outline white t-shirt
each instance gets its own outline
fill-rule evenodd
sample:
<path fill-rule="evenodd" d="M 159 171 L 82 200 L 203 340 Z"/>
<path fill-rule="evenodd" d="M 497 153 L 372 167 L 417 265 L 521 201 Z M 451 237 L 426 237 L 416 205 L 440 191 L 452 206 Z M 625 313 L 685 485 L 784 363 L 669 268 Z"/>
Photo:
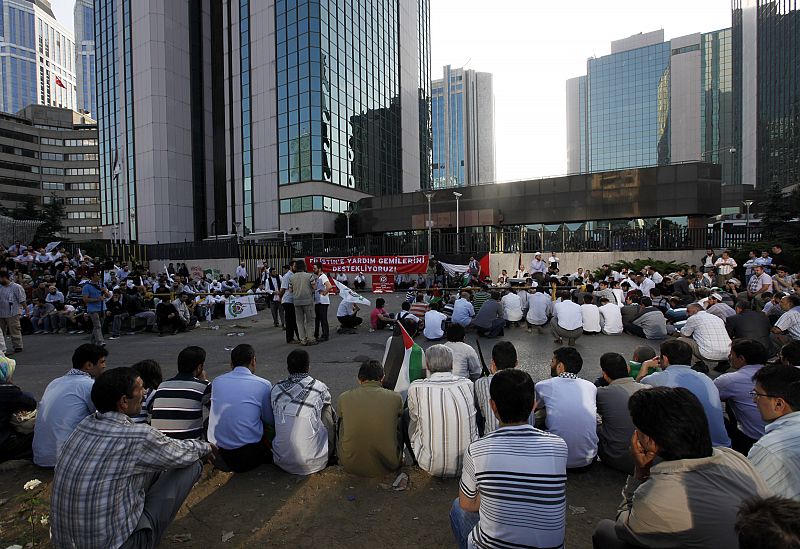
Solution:
<path fill-rule="evenodd" d="M 601 332 L 600 319 L 600 313 L 598 307 L 593 304 L 584 304 L 580 306 L 581 310 L 583 326 L 584 331 L 589 332 Z"/>
<path fill-rule="evenodd" d="M 317 303 L 324 304 L 330 304 L 330 297 L 328 294 L 322 295 L 326 288 L 326 284 L 329 283 L 328 277 L 323 273 L 317 278 L 316 287 L 316 293 Z"/>
<path fill-rule="evenodd" d="M 342 300 L 338 307 L 337 312 L 337 317 L 341 317 L 350 316 L 355 313 L 353 303 Z"/>
<path fill-rule="evenodd" d="M 641 290 L 644 296 L 650 297 L 650 292 L 656 285 L 654 281 L 649 278 L 644 278 L 641 285 L 639 289 Z"/>
<path fill-rule="evenodd" d="M 475 349 L 467 343 L 461 342 L 453 342 L 449 341 L 443 344 L 453 352 L 453 364 L 452 375 L 467 378 L 471 375 L 480 375 L 482 369 L 479 358 Z"/>
<path fill-rule="evenodd" d="M 443 323 L 448 317 L 444 314 L 435 310 L 430 310 L 424 314 L 424 325 L 425 325 L 423 333 L 426 338 L 432 340 L 440 339 L 444 336 Z"/>
<path fill-rule="evenodd" d="M 281 282 L 281 289 L 285 290 L 285 291 L 282 297 L 282 303 L 293 303 L 293 294 L 290 290 L 289 284 L 294 273 L 291 271 L 287 271 L 283 276 Z"/>
<path fill-rule="evenodd" d="M 557 435 L 564 439 L 568 447 L 567 467 L 574 468 L 587 466 L 593 461 L 597 453 L 598 438 L 596 431 L 597 426 L 596 413 L 596 386 L 590 382 L 576 377 L 572 374 L 563 373 L 559 376 L 538 382 L 535 387 L 537 406 L 542 405 L 546 408 L 546 425 L 548 431 Z"/>
<path fill-rule="evenodd" d="M 504 313 L 504 317 L 507 321 L 516 322 L 522 320 L 523 314 L 519 296 L 512 292 L 511 292 L 502 297 L 501 302 Z"/>
<path fill-rule="evenodd" d="M 621 312 L 620 308 L 615 304 L 607 303 L 599 308 L 600 320 L 603 333 L 609 335 L 619 334 L 623 332 L 623 326 Z"/>
<path fill-rule="evenodd" d="M 553 307 L 553 314 L 554 320 L 557 319 L 557 322 L 560 327 L 566 330 L 574 330 L 582 327 L 583 325 L 581 307 L 577 304 L 569 300 L 556 302 Z"/>

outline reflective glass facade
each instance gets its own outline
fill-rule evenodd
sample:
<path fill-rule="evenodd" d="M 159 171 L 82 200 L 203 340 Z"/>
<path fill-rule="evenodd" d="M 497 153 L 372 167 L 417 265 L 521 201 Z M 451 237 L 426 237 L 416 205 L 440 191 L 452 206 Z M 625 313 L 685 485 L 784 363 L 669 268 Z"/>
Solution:
<path fill-rule="evenodd" d="M 250 0 L 239 0 L 240 18 L 240 57 L 241 71 L 240 76 L 241 98 L 241 125 L 242 155 L 242 167 L 244 214 L 244 234 L 253 230 L 253 185 L 252 168 L 253 170 L 251 123 L 251 104 L 250 63 Z"/>
<path fill-rule="evenodd" d="M 464 186 L 466 182 L 465 177 L 465 85 L 461 71 L 451 73 L 449 65 L 445 70 L 445 78 L 436 81 L 436 86 L 432 90 L 432 123 L 434 139 L 432 149 L 432 178 L 433 188 Z"/>
<path fill-rule="evenodd" d="M 601 171 L 670 163 L 669 141 L 670 103 L 669 99 L 670 81 L 670 46 L 669 41 L 589 60 L 587 80 L 588 110 L 588 171 Z"/>
<path fill-rule="evenodd" d="M 721 164 L 723 169 L 722 178 L 723 184 L 741 183 L 741 174 L 738 163 L 739 149 L 734 134 L 733 62 L 732 53 L 732 29 L 726 29 L 703 34 L 701 38 L 701 95 L 700 99 L 702 159 L 717 164 Z"/>
<path fill-rule="evenodd" d="M 307 196 L 282 199 L 280 202 L 280 213 L 284 214 L 315 211 L 320 211 L 338 213 L 342 213 L 352 207 L 352 203 L 348 201 L 342 200 L 332 197 L 315 195 L 313 196 Z"/>
<path fill-rule="evenodd" d="M 37 102 L 37 77 L 35 19 L 32 2 L 22 2 L 11 0 L 0 0 L 0 83 L 0 109 L 14 114 L 29 104 Z"/>
<path fill-rule="evenodd" d="M 76 60 L 77 92 L 77 108 L 90 112 L 93 116 L 97 116 L 96 105 L 96 81 L 95 74 L 96 70 L 94 10 L 93 0 L 77 0 L 75 4 L 74 17 Z"/>
<path fill-rule="evenodd" d="M 430 6 L 428 0 L 418 0 L 418 37 L 419 79 L 420 87 L 418 91 L 420 140 L 420 166 L 421 188 L 430 188 L 432 173 L 432 119 L 431 74 L 430 23 Z"/>
<path fill-rule="evenodd" d="M 136 195 L 135 183 L 136 179 L 135 171 L 134 116 L 133 99 L 134 95 L 133 82 L 133 69 L 131 39 L 132 22 L 131 17 L 131 0 L 122 0 L 123 20 L 123 39 L 124 73 L 125 139 L 125 158 L 123 164 L 118 168 L 125 171 L 126 175 L 125 179 L 126 187 L 123 191 L 128 193 L 128 207 L 129 239 L 137 240 Z"/>
<path fill-rule="evenodd" d="M 396 0 L 276 0 L 276 69 L 278 88 L 278 122 L 279 184 L 284 185 L 308 181 L 323 181 L 372 194 L 393 194 L 402 191 L 402 173 L 398 31 L 398 4 Z"/>
<path fill-rule="evenodd" d="M 118 204 L 116 183 L 117 179 L 113 177 L 114 167 L 118 157 L 118 146 L 117 131 L 121 109 L 118 104 L 117 89 L 117 65 L 116 61 L 117 51 L 117 2 L 113 0 L 98 0 L 95 4 L 95 34 L 99 39 L 96 43 L 97 75 L 97 117 L 100 147 L 100 197 L 102 208 L 102 224 L 107 225 L 119 223 L 123 216 L 118 207 L 112 207 Z"/>

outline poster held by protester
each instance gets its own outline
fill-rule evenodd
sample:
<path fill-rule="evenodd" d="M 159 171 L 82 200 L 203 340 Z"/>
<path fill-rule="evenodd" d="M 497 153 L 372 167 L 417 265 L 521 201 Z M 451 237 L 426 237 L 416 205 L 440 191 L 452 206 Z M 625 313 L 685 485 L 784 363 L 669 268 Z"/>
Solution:
<path fill-rule="evenodd" d="M 246 295 L 244 296 L 230 297 L 226 303 L 225 311 L 227 320 L 233 320 L 255 316 L 257 312 L 254 295 Z"/>

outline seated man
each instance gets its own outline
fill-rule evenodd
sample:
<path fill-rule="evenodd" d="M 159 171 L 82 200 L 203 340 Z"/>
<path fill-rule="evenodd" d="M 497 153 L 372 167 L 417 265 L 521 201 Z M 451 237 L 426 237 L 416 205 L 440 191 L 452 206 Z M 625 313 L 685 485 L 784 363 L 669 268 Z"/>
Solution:
<path fill-rule="evenodd" d="M 158 335 L 162 337 L 165 330 L 168 333 L 176 334 L 180 331 L 185 331 L 187 325 L 181 318 L 175 305 L 166 300 L 158 304 L 156 311 Z"/>
<path fill-rule="evenodd" d="M 527 332 L 531 333 L 534 326 L 538 333 L 542 334 L 542 327 L 546 325 L 549 321 L 552 313 L 552 301 L 544 286 L 538 286 L 527 294 L 528 308 L 526 316 L 526 321 L 528 325 Z"/>
<path fill-rule="evenodd" d="M 734 526 L 738 507 L 750 497 L 771 495 L 769 489 L 752 465 L 740 454 L 727 448 L 713 447 L 702 405 L 690 391 L 681 387 L 656 387 L 638 391 L 629 398 L 629 410 L 636 429 L 631 439 L 631 451 L 635 466 L 623 490 L 623 501 L 619 508 L 616 521 L 604 520 L 599 523 L 593 535 L 594 548 L 653 547 L 739 547 Z M 654 465 L 656 456 L 663 461 Z"/>
<path fill-rule="evenodd" d="M 773 496 L 768 498 L 753 498 L 740 507 L 735 527 L 740 548 L 767 549 L 780 549 L 800 547 L 800 523 L 797 519 L 800 514 L 800 501 Z"/>
<path fill-rule="evenodd" d="M 723 296 L 718 292 L 714 292 L 708 296 L 706 304 L 706 312 L 719 318 L 724 322 L 728 317 L 736 314 L 736 311 L 730 306 L 723 302 Z"/>
<path fill-rule="evenodd" d="M 487 377 L 480 377 L 474 380 L 475 394 L 475 401 L 479 411 L 478 426 L 479 434 L 483 436 L 496 430 L 499 426 L 497 417 L 492 411 L 490 404 L 490 389 L 491 381 L 497 372 L 506 369 L 516 368 L 518 364 L 516 349 L 511 342 L 501 341 L 494 345 L 489 369 L 492 374 Z M 536 416 L 532 411 L 529 415 L 528 422 L 531 426 L 535 426 Z"/>
<path fill-rule="evenodd" d="M 403 399 L 398 393 L 383 388 L 384 369 L 378 360 L 370 360 L 362 363 L 358 373 L 358 387 L 344 392 L 338 398 L 337 452 L 339 463 L 350 473 L 366 477 L 380 477 L 399 468 L 401 464 L 403 443 L 402 431 Z"/>
<path fill-rule="evenodd" d="M 553 314 L 552 331 L 555 338 L 554 343 L 559 345 L 563 344 L 563 338 L 567 338 L 567 343 L 570 347 L 575 345 L 575 340 L 583 334 L 582 312 L 580 306 L 572 301 L 568 291 L 559 291 L 557 295 L 561 299 L 553 304 Z"/>
<path fill-rule="evenodd" d="M 668 340 L 660 345 L 660 356 L 643 362 L 636 381 L 653 386 L 682 387 L 687 389 L 697 397 L 703 407 L 714 446 L 721 446 L 730 447 L 731 442 L 724 424 L 721 403 L 718 390 L 710 378 L 706 375 L 691 369 L 692 348 L 682 340 Z M 650 370 L 655 367 L 660 367 L 664 371 L 650 374 Z"/>
<path fill-rule="evenodd" d="M 724 321 L 719 318 L 704 311 L 701 305 L 694 303 L 687 306 L 688 320 L 680 331 L 680 340 L 688 344 L 691 349 L 694 358 L 692 363 L 699 361 L 708 362 L 716 362 L 726 360 L 729 354 L 731 341 L 726 329 Z"/>
<path fill-rule="evenodd" d="M 288 473 L 299 475 L 307 475 L 323 470 L 327 465 L 335 450 L 335 434 L 336 416 L 332 406 L 332 399 L 327 385 L 309 375 L 310 357 L 305 350 L 295 349 L 286 356 L 289 378 L 276 384 L 272 392 L 272 407 L 275 418 L 275 437 L 272 444 L 273 462 Z"/>
<path fill-rule="evenodd" d="M 474 307 L 470 299 L 470 294 L 467 291 L 461 292 L 460 297 L 454 302 L 453 309 L 452 321 L 465 327 L 469 326 L 475 315 Z"/>
<path fill-rule="evenodd" d="M 231 371 L 216 378 L 212 383 L 211 404 L 208 429 L 208 441 L 219 447 L 219 455 L 233 472 L 246 472 L 272 459 L 267 432 L 274 424 L 271 402 L 272 385 L 269 381 L 255 375 L 256 359 L 254 348 L 247 344 L 239 344 L 231 352 Z"/>
<path fill-rule="evenodd" d="M 745 300 L 738 300 L 735 305 L 736 314 L 727 318 L 725 321 L 726 330 L 731 339 L 743 338 L 755 340 L 759 342 L 769 350 L 773 348 L 770 332 L 771 327 L 769 321 L 764 314 L 754 311 L 750 302 Z"/>
<path fill-rule="evenodd" d="M 567 463 L 569 469 L 580 469 L 590 466 L 594 461 L 597 454 L 596 387 L 591 382 L 577 377 L 582 368 L 583 361 L 579 352 L 571 347 L 562 347 L 554 350 L 550 368 L 552 377 L 536 383 L 536 397 L 537 409 L 546 412 L 545 423 L 547 430 L 561 437 L 567 444 L 569 452 Z"/>
<path fill-rule="evenodd" d="M 475 328 L 478 335 L 493 338 L 504 334 L 503 329 L 505 325 L 505 320 L 503 317 L 503 310 L 502 306 L 499 302 L 500 297 L 499 292 L 493 291 L 490 296 L 481 306 L 471 324 Z"/>
<path fill-rule="evenodd" d="M 408 390 L 409 436 L 412 448 L 420 467 L 431 475 L 438 477 L 457 477 L 461 472 L 463 456 L 469 444 L 478 438 L 475 415 L 473 384 L 467 379 L 452 375 L 452 352 L 446 346 L 438 344 L 430 347 L 425 354 L 430 378 L 413 381 Z M 430 415 L 430 411 L 435 411 L 434 415 Z"/>
<path fill-rule="evenodd" d="M 629 473 L 633 471 L 634 463 L 629 450 L 631 438 L 634 428 L 628 409 L 628 402 L 631 395 L 647 386 L 635 381 L 629 374 L 630 368 L 624 356 L 612 352 L 601 355 L 600 364 L 604 380 L 609 384 L 596 390 L 597 413 L 602 422 L 597 427 L 598 441 L 598 454 L 602 463 L 622 472 Z"/>
<path fill-rule="evenodd" d="M 453 323 L 448 326 L 447 331 L 447 341 L 444 345 L 449 348 L 453 354 L 453 375 L 470 379 L 473 382 L 480 377 L 482 368 L 478 355 L 475 349 L 464 341 L 465 335 L 465 328 L 459 324 Z"/>
<path fill-rule="evenodd" d="M 601 318 L 599 308 L 594 302 L 594 296 L 588 293 L 583 295 L 583 304 L 580 305 L 581 309 L 584 335 L 596 335 L 601 333 Z"/>
<path fill-rule="evenodd" d="M 779 318 L 771 329 L 773 342 L 778 346 L 782 346 L 792 341 L 800 341 L 800 295 L 796 294 L 791 294 L 782 298 L 780 305 L 784 312 Z"/>
<path fill-rule="evenodd" d="M 61 448 L 79 423 L 96 409 L 90 397 L 94 380 L 105 370 L 108 351 L 103 347 L 87 343 L 77 347 L 72 356 L 72 368 L 64 375 L 50 382 L 45 391 L 39 404 L 35 426 L 33 444 L 34 463 L 41 467 L 54 467 Z"/>
<path fill-rule="evenodd" d="M 525 299 L 525 303 L 527 306 L 527 294 L 523 292 L 521 296 L 516 293 L 513 289 L 509 289 L 501 298 L 501 306 L 502 304 L 504 318 L 508 326 L 512 325 L 517 326 L 524 316 L 521 299 Z"/>
<path fill-rule="evenodd" d="M 382 330 L 394 323 L 394 319 L 389 316 L 384 307 L 386 301 L 382 298 L 376 298 L 375 306 L 370 315 L 370 332 L 377 330 Z"/>
<path fill-rule="evenodd" d="M 619 335 L 624 331 L 620 307 L 615 304 L 610 302 L 607 298 L 603 297 L 599 300 L 600 305 L 598 309 L 600 316 L 600 324 L 602 333 L 606 335 Z"/>
<path fill-rule="evenodd" d="M 567 450 L 565 442 L 558 436 L 538 430 L 527 423 L 536 402 L 534 384 L 529 375 L 521 370 L 504 369 L 493 377 L 490 387 L 490 404 L 492 412 L 499 420 L 499 428 L 485 437 L 472 443 L 466 451 L 458 498 L 454 501 L 450 512 L 451 526 L 459 548 L 478 547 L 563 547 L 566 522 L 566 472 Z"/>
<path fill-rule="evenodd" d="M 144 390 L 142 381 L 134 369 L 125 367 L 112 369 L 100 375 L 92 388 L 91 397 L 97 412 L 86 417 L 77 427 L 59 454 L 52 487 L 51 506 L 52 537 L 54 547 L 156 547 L 195 483 L 203 470 L 200 460 L 212 454 L 213 447 L 206 442 L 195 440 L 178 441 L 167 437 L 148 425 L 133 423 L 130 418 L 139 414 Z"/>
<path fill-rule="evenodd" d="M 33 395 L 27 392 L 22 391 L 20 387 L 14 385 L 12 380 L 16 364 L 15 360 L 0 355 L 0 463 L 10 460 L 32 459 L 33 430 L 20 428 L 27 422 L 20 421 L 20 415 L 29 414 L 35 411 L 37 404 Z"/>
<path fill-rule="evenodd" d="M 110 340 L 115 340 L 120 338 L 122 326 L 122 323 L 130 318 L 123 301 L 122 295 L 120 289 L 116 289 L 112 291 L 111 299 L 107 301 L 105 305 L 106 309 L 106 318 L 111 324 L 111 333 Z"/>
<path fill-rule="evenodd" d="M 179 354 L 177 360 L 178 371 L 176 376 L 161 383 L 155 391 L 149 402 L 150 425 L 172 438 L 181 439 L 205 439 L 207 411 L 210 405 L 211 389 L 204 367 L 206 352 L 202 347 L 190 346 L 183 349 Z"/>
<path fill-rule="evenodd" d="M 639 311 L 635 318 L 629 323 L 624 325 L 624 329 L 628 332 L 639 337 L 650 339 L 663 339 L 667 337 L 667 330 L 666 319 L 662 311 L 652 305 L 652 301 L 650 297 L 641 297 L 639 301 Z"/>
<path fill-rule="evenodd" d="M 791 366 L 800 367 L 800 341 L 792 341 L 782 346 L 779 353 L 780 363 L 787 366 Z"/>
<path fill-rule="evenodd" d="M 731 371 L 716 378 L 714 384 L 718 390 L 721 401 L 725 403 L 726 413 L 725 424 L 732 443 L 731 448 L 746 455 L 754 443 L 764 435 L 765 424 L 752 397 L 754 386 L 753 376 L 763 367 L 769 357 L 766 349 L 757 340 L 737 339 L 732 342 L 729 360 Z"/>
<path fill-rule="evenodd" d="M 767 365 L 754 374 L 755 387 L 752 398 L 756 403 L 762 418 L 767 424 L 765 429 L 766 434 L 755 443 L 748 454 L 748 458 L 774 494 L 800 501 L 800 368 L 781 365 Z"/>
<path fill-rule="evenodd" d="M 628 362 L 630 371 L 630 377 L 638 381 L 640 371 L 642 363 L 654 358 L 658 355 L 653 348 L 646 345 L 635 347 L 630 361 Z M 657 371 L 661 371 L 660 367 L 655 366 L 650 371 L 650 373 Z"/>
<path fill-rule="evenodd" d="M 31 312 L 30 319 L 32 325 L 33 333 L 36 334 L 49 333 L 54 330 L 52 323 L 52 314 L 55 310 L 54 306 L 51 303 L 45 302 L 38 298 L 32 298 L 33 308 Z"/>
<path fill-rule="evenodd" d="M 342 299 L 342 300 L 337 309 L 337 319 L 340 323 L 340 327 L 337 331 L 337 333 L 344 334 L 353 334 L 357 333 L 356 327 L 362 323 L 363 319 L 358 316 L 359 308 L 357 304 Z"/>
<path fill-rule="evenodd" d="M 447 320 L 447 316 L 441 312 L 441 303 L 434 303 L 429 311 L 425 313 L 423 335 L 430 341 L 435 341 L 443 339 L 445 336 L 445 325 Z"/>

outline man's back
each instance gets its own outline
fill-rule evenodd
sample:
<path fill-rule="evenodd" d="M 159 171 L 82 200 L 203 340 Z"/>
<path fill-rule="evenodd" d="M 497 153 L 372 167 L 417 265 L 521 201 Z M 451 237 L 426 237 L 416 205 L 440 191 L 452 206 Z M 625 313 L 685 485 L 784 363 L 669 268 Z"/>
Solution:
<path fill-rule="evenodd" d="M 721 319 L 704 311 L 699 311 L 688 318 L 686 323 L 681 330 L 681 334 L 687 337 L 692 337 L 698 345 L 701 355 L 710 360 L 725 360 L 729 354 L 731 340 L 727 333 L 724 321 Z"/>
<path fill-rule="evenodd" d="M 611 335 L 623 333 L 622 315 L 621 317 L 620 307 L 612 303 L 608 303 L 599 307 L 599 311 L 602 321 L 602 331 L 606 334 Z"/>
<path fill-rule="evenodd" d="M 470 445 L 464 457 L 464 469 L 460 486 L 467 497 L 480 496 L 480 520 L 470 536 L 478 547 L 561 547 L 564 541 L 565 530 L 567 445 L 561 438 L 526 425 L 502 427 Z"/>
<path fill-rule="evenodd" d="M 503 309 L 499 302 L 493 299 L 486 300 L 480 308 L 476 315 L 472 323 L 476 326 L 487 329 L 492 327 L 492 322 L 496 319 L 503 317 Z"/>
<path fill-rule="evenodd" d="M 287 472 L 294 474 L 305 475 L 320 471 L 326 467 L 329 455 L 328 439 L 330 435 L 323 419 L 323 413 L 331 413 L 331 395 L 325 384 L 305 373 L 290 374 L 288 379 L 276 384 L 272 392 L 272 406 L 275 419 L 275 436 L 272 445 L 274 463 Z M 333 421 L 327 421 L 333 429 Z"/>
<path fill-rule="evenodd" d="M 721 403 L 718 390 L 709 377 L 693 370 L 689 366 L 681 365 L 669 365 L 666 370 L 651 374 L 641 379 L 641 383 L 653 386 L 680 387 L 686 388 L 696 396 L 705 410 L 709 426 L 712 441 L 712 445 L 729 447 L 731 443 L 723 422 Z"/>
<path fill-rule="evenodd" d="M 481 372 L 481 367 L 477 353 L 473 347 L 463 341 L 455 342 L 449 341 L 444 345 L 452 351 L 453 355 L 453 375 L 461 377 L 468 378 L 472 375 L 479 375 Z"/>
<path fill-rule="evenodd" d="M 399 431 L 403 410 L 403 399 L 398 393 L 382 388 L 379 381 L 367 381 L 359 386 L 341 394 L 338 401 L 339 422 L 337 442 L 339 462 L 348 472 L 361 476 L 376 477 L 395 470 L 400 466 L 402 453 L 402 438 Z"/>
<path fill-rule="evenodd" d="M 744 338 L 757 340 L 768 349 L 771 347 L 770 330 L 771 326 L 769 320 L 766 315 L 752 310 L 746 310 L 729 317 L 725 321 L 726 329 L 731 339 Z"/>
<path fill-rule="evenodd" d="M 571 468 L 583 467 L 591 464 L 596 455 L 598 439 L 596 431 L 596 388 L 591 382 L 578 378 L 573 374 L 564 373 L 556 377 L 547 379 L 536 383 L 536 402 L 546 409 L 546 422 L 547 430 L 563 438 L 567 444 L 569 451 L 567 466 Z"/>
<path fill-rule="evenodd" d="M 172 438 L 181 439 L 199 439 L 203 437 L 204 406 L 210 405 L 211 386 L 208 381 L 195 378 L 192 374 L 179 374 L 173 378 L 163 382 L 156 390 L 150 400 L 149 409 L 151 417 L 150 425 Z"/>
<path fill-rule="evenodd" d="M 593 333 L 601 331 L 600 322 L 600 312 L 598 307 L 593 304 L 582 304 L 581 308 L 583 327 L 584 331 Z"/>
<path fill-rule="evenodd" d="M 529 304 L 529 309 L 527 315 L 527 321 L 533 324 L 542 325 L 546 323 L 552 307 L 552 301 L 549 295 L 539 292 L 533 294 L 529 294 L 528 302 Z"/>
<path fill-rule="evenodd" d="M 557 319 L 558 325 L 566 330 L 574 330 L 582 327 L 582 313 L 579 305 L 570 300 L 563 300 L 554 304 L 553 309 L 553 314 Z"/>
<path fill-rule="evenodd" d="M 481 377 L 474 382 L 475 397 L 475 401 L 480 412 L 484 420 L 483 434 L 484 436 L 498 429 L 499 425 L 499 421 L 493 412 L 489 404 L 491 380 L 493 379 L 494 374 L 487 377 Z M 535 426 L 536 419 L 533 410 L 529 417 L 528 422 L 531 426 Z"/>
<path fill-rule="evenodd" d="M 647 339 L 662 339 L 667 336 L 666 319 L 661 311 L 654 307 L 649 307 L 642 310 L 639 316 L 633 320 L 633 324 L 642 328 Z"/>
<path fill-rule="evenodd" d="M 216 378 L 212 383 L 211 406 L 208 430 L 208 440 L 223 449 L 232 450 L 261 440 L 265 423 L 274 423 L 270 398 L 272 390 L 271 382 L 254 375 L 246 366 L 238 366 L 230 372 Z"/>
<path fill-rule="evenodd" d="M 453 308 L 453 314 L 452 321 L 465 326 L 469 324 L 474 316 L 474 308 L 472 304 L 468 299 L 460 298 L 455 301 Z"/>
<path fill-rule="evenodd" d="M 464 452 L 470 443 L 477 438 L 473 386 L 472 382 L 463 378 L 458 378 L 449 373 L 436 372 L 426 379 L 414 381 L 408 389 L 409 433 L 414 452 L 421 468 L 433 476 L 444 477 L 452 477 L 460 474 Z M 435 412 L 429 415 L 430 410 Z"/>
<path fill-rule="evenodd" d="M 91 390 L 94 382 L 89 374 L 72 368 L 67 374 L 52 381 L 47 387 L 38 407 L 33 443 L 34 463 L 42 467 L 54 467 L 61 448 L 79 423 L 95 410 L 91 400 Z"/>
<path fill-rule="evenodd" d="M 610 385 L 598 388 L 596 398 L 598 415 L 602 418 L 602 422 L 597 428 L 599 440 L 598 447 L 598 452 L 603 462 L 617 469 L 630 473 L 633 469 L 633 462 L 630 452 L 630 442 L 634 427 L 628 408 L 628 401 L 632 393 L 647 387 L 627 376 L 612 381 Z"/>

